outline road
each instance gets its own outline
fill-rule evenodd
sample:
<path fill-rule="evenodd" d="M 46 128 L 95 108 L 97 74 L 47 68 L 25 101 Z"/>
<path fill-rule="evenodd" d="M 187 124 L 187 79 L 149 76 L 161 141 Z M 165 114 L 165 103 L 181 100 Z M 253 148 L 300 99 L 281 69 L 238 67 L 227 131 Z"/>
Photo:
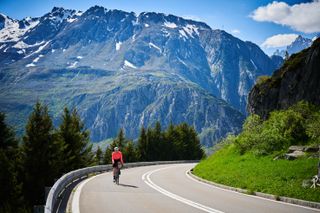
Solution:
<path fill-rule="evenodd" d="M 111 172 L 106 173 L 92 177 L 80 183 L 75 191 L 72 202 L 72 213 L 106 213 L 113 212 L 148 213 L 152 212 L 167 213 L 172 212 L 177 213 L 181 212 L 186 213 L 208 212 L 213 213 L 231 212 L 256 213 L 258 212 L 275 213 L 279 212 L 288 213 L 320 212 L 320 210 L 313 209 L 280 202 L 243 194 L 215 187 L 198 181 L 187 175 L 185 172 L 194 167 L 195 164 L 176 164 L 172 165 L 161 165 L 132 168 L 123 170 L 120 179 L 120 185 L 115 185 L 112 181 L 112 176 Z"/>

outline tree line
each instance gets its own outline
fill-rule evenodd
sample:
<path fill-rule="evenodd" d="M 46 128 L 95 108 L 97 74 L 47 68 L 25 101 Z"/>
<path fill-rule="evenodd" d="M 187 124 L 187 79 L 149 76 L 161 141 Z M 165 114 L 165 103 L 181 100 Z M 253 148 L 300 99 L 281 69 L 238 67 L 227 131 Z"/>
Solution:
<path fill-rule="evenodd" d="M 94 153 L 92 150 L 92 143 L 90 143 L 90 133 L 85 127 L 76 109 L 70 110 L 66 107 L 61 116 L 60 124 L 55 128 L 49 113 L 47 106 L 37 102 L 34 106 L 32 113 L 30 115 L 25 128 L 25 132 L 22 138 L 17 138 L 12 127 L 8 126 L 5 122 L 5 114 L 0 112 L 0 212 L 32 212 L 33 205 L 45 204 L 45 187 L 53 185 L 55 181 L 64 174 L 70 171 L 81 168 L 95 165 L 111 163 L 111 154 L 115 146 L 118 146 L 123 153 L 125 162 L 166 160 L 199 159 L 203 157 L 204 153 L 201 148 L 199 139 L 194 128 L 185 123 L 177 125 L 170 124 L 166 130 L 162 130 L 159 122 L 153 127 L 146 128 L 141 127 L 139 139 L 136 143 L 125 137 L 124 130 L 120 129 L 118 135 L 104 151 L 99 147 Z"/>
<path fill-rule="evenodd" d="M 166 130 L 162 130 L 160 122 L 156 122 L 155 126 L 145 129 L 143 126 L 140 130 L 139 137 L 136 144 L 131 140 L 125 138 L 123 129 L 120 130 L 116 138 L 106 149 L 103 156 L 103 152 L 99 146 L 97 152 L 97 161 L 103 164 L 107 164 L 111 163 L 111 154 L 115 146 L 119 147 L 123 154 L 125 162 L 150 161 L 159 161 L 182 160 L 191 160 L 200 159 L 205 156 L 203 149 L 201 148 L 200 141 L 194 128 L 185 123 L 177 125 L 170 124 Z"/>
<path fill-rule="evenodd" d="M 94 165 L 95 161 L 94 155 L 91 150 L 92 146 L 89 142 L 89 133 L 85 128 L 76 110 L 71 111 L 66 107 L 61 117 L 61 122 L 58 128 L 54 128 L 53 123 L 48 111 L 48 107 L 39 102 L 36 103 L 25 127 L 25 133 L 20 142 L 16 137 L 12 128 L 5 124 L 5 115 L 0 112 L 0 177 L 1 183 L 0 197 L 1 203 L 0 208 L 0 212 L 32 212 L 33 205 L 44 204 L 45 191 L 44 187 L 53 185 L 55 180 L 65 173 L 69 171 L 88 166 Z"/>

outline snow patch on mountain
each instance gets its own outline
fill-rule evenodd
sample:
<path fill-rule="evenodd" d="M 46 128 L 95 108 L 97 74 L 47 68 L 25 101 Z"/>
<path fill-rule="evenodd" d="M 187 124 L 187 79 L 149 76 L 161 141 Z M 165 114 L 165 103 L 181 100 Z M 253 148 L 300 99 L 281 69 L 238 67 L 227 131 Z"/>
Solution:
<path fill-rule="evenodd" d="M 164 25 L 165 27 L 172 28 L 172 29 L 177 28 L 177 25 L 175 23 L 169 22 L 165 22 Z"/>
<path fill-rule="evenodd" d="M 71 23 L 77 20 L 77 18 L 71 18 L 67 19 L 67 22 Z"/>
<path fill-rule="evenodd" d="M 27 44 L 23 41 L 21 41 L 17 42 L 15 45 L 11 46 L 18 49 L 24 49 L 37 46 L 42 45 L 45 41 L 38 42 L 34 44 Z"/>
<path fill-rule="evenodd" d="M 184 31 L 192 37 L 193 37 L 193 35 L 194 33 L 199 36 L 199 34 L 198 27 L 197 27 L 194 25 L 187 24 L 184 28 L 183 26 Z"/>
<path fill-rule="evenodd" d="M 45 56 L 40 54 L 38 57 L 33 60 L 33 63 L 37 63 L 41 57 L 43 57 Z"/>
<path fill-rule="evenodd" d="M 123 43 L 119 41 L 119 42 L 116 43 L 116 49 L 117 51 L 120 50 L 122 44 Z"/>
<path fill-rule="evenodd" d="M 159 50 L 160 54 L 161 52 L 161 48 L 154 44 L 150 42 L 149 43 L 149 48 L 153 47 L 154 48 L 158 50 Z"/>
<path fill-rule="evenodd" d="M 250 59 L 251 62 L 255 69 L 258 69 L 256 65 L 252 59 Z"/>
<path fill-rule="evenodd" d="M 185 38 L 189 38 L 188 37 L 184 30 L 179 30 L 180 36 Z"/>
<path fill-rule="evenodd" d="M 75 68 L 78 63 L 78 61 L 73 62 L 71 65 L 70 65 L 66 68 Z"/>
<path fill-rule="evenodd" d="M 44 44 L 45 45 L 40 46 L 37 50 L 26 56 L 23 58 L 29 58 L 29 57 L 42 51 L 51 41 L 52 40 L 48 41 Z"/>
<path fill-rule="evenodd" d="M 28 67 L 26 68 L 30 67 L 34 67 L 37 66 L 33 63 L 29 63 L 31 64 L 28 64 L 24 67 Z"/>
<path fill-rule="evenodd" d="M 137 69 L 137 67 L 130 62 L 126 60 L 124 62 L 124 66 L 127 67 L 135 69 Z"/>

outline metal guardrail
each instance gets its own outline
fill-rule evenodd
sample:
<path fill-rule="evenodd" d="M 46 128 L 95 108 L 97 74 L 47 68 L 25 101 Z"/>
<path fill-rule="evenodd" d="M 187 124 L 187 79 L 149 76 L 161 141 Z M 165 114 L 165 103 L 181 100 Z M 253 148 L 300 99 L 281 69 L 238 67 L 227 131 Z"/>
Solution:
<path fill-rule="evenodd" d="M 54 208 L 62 193 L 69 185 L 78 180 L 86 177 L 90 174 L 95 173 L 100 173 L 104 172 L 109 171 L 112 169 L 112 165 L 108 164 L 110 165 L 102 165 L 84 168 L 72 171 L 64 175 L 59 179 L 58 179 L 50 190 L 46 200 L 46 203 L 44 211 L 46 213 L 52 213 L 54 210 Z M 165 161 L 147 162 L 127 163 L 124 168 L 130 168 L 144 166 L 156 165 L 165 164 L 191 163 L 193 163 L 200 162 L 198 161 L 190 160 L 186 160 L 184 161 Z"/>

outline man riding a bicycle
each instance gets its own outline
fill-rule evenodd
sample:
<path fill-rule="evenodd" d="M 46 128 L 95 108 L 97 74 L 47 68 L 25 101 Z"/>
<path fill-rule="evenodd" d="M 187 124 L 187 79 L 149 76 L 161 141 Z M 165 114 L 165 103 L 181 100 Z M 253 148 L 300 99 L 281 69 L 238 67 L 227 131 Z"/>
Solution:
<path fill-rule="evenodd" d="M 118 147 L 115 147 L 114 150 L 114 152 L 112 152 L 112 158 L 113 174 L 113 182 L 117 181 L 116 180 L 116 172 L 120 172 L 119 163 L 121 163 L 122 167 L 124 163 L 123 161 L 123 157 L 121 152 Z"/>

